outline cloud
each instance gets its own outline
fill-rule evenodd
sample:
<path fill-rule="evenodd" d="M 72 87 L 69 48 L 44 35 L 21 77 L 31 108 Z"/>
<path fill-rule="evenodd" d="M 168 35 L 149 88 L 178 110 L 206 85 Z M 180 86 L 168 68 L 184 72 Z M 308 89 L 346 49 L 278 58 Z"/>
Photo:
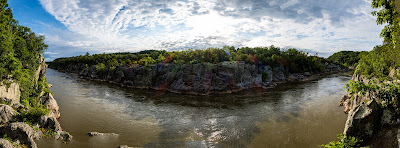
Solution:
<path fill-rule="evenodd" d="M 342 50 L 370 50 L 382 41 L 379 37 L 379 33 L 382 27 L 376 25 L 375 18 L 370 15 L 370 3 L 365 0 L 327 0 L 323 1 L 307 0 L 252 0 L 248 1 L 234 0 L 207 0 L 201 1 L 187 0 L 183 1 L 179 0 L 121 0 L 107 1 L 85 0 L 39 0 L 45 10 L 66 26 L 67 30 L 56 28 L 51 28 L 45 33 L 47 42 L 50 46 L 49 52 L 56 52 L 67 49 L 74 50 L 70 54 L 79 53 L 83 51 L 98 52 L 109 52 L 136 51 L 148 49 L 178 50 L 180 49 L 218 47 L 225 45 L 240 47 L 245 46 L 265 46 L 274 45 L 282 47 L 291 47 L 323 53 L 330 53 Z M 51 56 L 61 56 L 66 54 L 59 54 Z"/>

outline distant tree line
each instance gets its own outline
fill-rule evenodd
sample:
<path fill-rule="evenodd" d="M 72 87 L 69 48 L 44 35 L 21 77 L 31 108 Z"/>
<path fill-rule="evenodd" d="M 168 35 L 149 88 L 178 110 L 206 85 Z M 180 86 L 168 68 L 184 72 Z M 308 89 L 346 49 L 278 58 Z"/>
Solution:
<path fill-rule="evenodd" d="M 368 52 L 364 51 L 359 52 L 357 51 L 341 51 L 336 53 L 335 53 L 329 57 L 328 56 L 327 60 L 336 64 L 339 64 L 350 67 L 356 67 L 358 64 L 358 62 L 363 56 L 368 54 Z"/>
<path fill-rule="evenodd" d="M 317 56 L 309 55 L 308 53 L 291 48 L 287 49 L 282 49 L 276 46 L 248 48 L 250 47 L 235 48 L 231 46 L 225 46 L 222 48 L 210 48 L 202 50 L 195 50 L 191 49 L 183 51 L 166 51 L 148 50 L 135 53 L 125 53 L 97 54 L 91 55 L 89 54 L 66 58 L 59 58 L 51 62 L 51 66 L 60 67 L 64 67 L 70 64 L 84 63 L 89 67 L 92 65 L 96 65 L 100 67 L 105 66 L 115 67 L 119 65 L 136 66 L 140 65 L 145 66 L 153 64 L 165 63 L 184 64 L 195 64 L 204 62 L 217 64 L 218 63 L 226 61 L 242 61 L 247 63 L 256 64 L 269 65 L 273 67 L 282 66 L 286 68 L 291 73 L 311 71 L 318 72 L 324 69 L 328 61 L 325 59 Z"/>

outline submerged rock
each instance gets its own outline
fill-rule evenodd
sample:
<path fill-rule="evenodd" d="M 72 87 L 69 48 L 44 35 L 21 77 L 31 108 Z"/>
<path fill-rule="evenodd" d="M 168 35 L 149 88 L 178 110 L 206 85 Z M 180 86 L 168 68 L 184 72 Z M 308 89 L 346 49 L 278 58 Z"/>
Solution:
<path fill-rule="evenodd" d="M 343 134 L 350 136 L 356 137 L 358 139 L 368 140 L 372 137 L 375 129 L 378 124 L 380 117 L 379 118 L 380 112 L 380 107 L 375 100 L 374 100 L 367 103 L 364 102 L 357 106 L 352 110 L 350 110 L 345 126 L 345 128 Z"/>
<path fill-rule="evenodd" d="M 132 148 L 134 147 L 130 147 L 126 145 L 121 145 L 117 147 L 120 148 Z"/>
<path fill-rule="evenodd" d="M 2 124 L 7 123 L 13 120 L 14 117 L 18 114 L 13 108 L 9 106 L 4 104 L 0 104 L 0 123 Z"/>
<path fill-rule="evenodd" d="M 5 125 L 1 127 L 0 128 L 0 134 L 5 135 L 5 134 L 12 139 L 18 139 L 21 144 L 25 144 L 29 147 L 34 148 L 38 147 L 37 146 L 34 140 L 38 140 L 42 135 L 43 134 L 39 131 L 35 131 L 32 127 L 25 123 L 20 122 L 17 122 L 13 123 L 8 124 L 10 125 Z"/>
<path fill-rule="evenodd" d="M 93 132 L 89 132 L 88 135 L 91 136 L 108 136 L 109 135 L 114 136 L 118 136 L 118 134 L 114 133 L 105 133 Z"/>

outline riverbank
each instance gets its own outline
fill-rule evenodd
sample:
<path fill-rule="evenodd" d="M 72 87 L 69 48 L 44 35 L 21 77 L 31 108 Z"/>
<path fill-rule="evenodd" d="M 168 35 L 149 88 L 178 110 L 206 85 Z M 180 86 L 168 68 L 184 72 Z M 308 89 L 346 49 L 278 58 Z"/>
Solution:
<path fill-rule="evenodd" d="M 113 67 L 106 67 L 101 69 L 96 65 L 88 66 L 84 64 L 70 64 L 65 67 L 57 67 L 50 65 L 50 68 L 63 72 L 73 73 L 83 78 L 99 81 L 105 81 L 111 83 L 118 84 L 124 87 L 128 87 L 146 89 L 151 89 L 163 91 L 167 91 L 181 94 L 202 95 L 231 93 L 253 88 L 262 88 L 266 89 L 274 87 L 281 83 L 312 80 L 324 75 L 347 71 L 349 69 L 333 64 L 329 64 L 325 66 L 324 71 L 317 73 L 310 72 L 298 73 L 288 73 L 282 66 L 278 67 L 273 67 L 266 65 L 260 65 L 250 64 L 243 62 L 222 62 L 218 64 L 207 63 L 193 64 L 160 64 L 145 66 L 127 66 L 125 65 Z"/>

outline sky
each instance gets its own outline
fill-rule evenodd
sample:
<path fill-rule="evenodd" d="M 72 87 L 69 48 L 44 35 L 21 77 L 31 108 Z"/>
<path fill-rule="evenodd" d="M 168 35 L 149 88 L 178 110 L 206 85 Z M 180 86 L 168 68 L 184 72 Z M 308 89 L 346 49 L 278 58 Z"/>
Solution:
<path fill-rule="evenodd" d="M 60 57 L 67 57 L 90 53 L 134 52 L 151 49 L 173 51 L 171 50 L 199 49 L 228 46 L 241 47 L 263 47 L 272 45 L 284 48 L 296 48 L 320 56 L 327 57 L 336 52 L 345 50 L 360 51 L 371 51 L 373 47 L 383 43 L 379 35 L 383 27 L 376 25 L 376 18 L 371 15 L 372 9 L 370 0 L 234 0 L 103 0 L 7 0 L 13 12 L 14 17 L 22 25 L 30 27 L 35 33 L 46 36 L 45 42 L 50 46 L 44 53 L 47 62 Z"/>

